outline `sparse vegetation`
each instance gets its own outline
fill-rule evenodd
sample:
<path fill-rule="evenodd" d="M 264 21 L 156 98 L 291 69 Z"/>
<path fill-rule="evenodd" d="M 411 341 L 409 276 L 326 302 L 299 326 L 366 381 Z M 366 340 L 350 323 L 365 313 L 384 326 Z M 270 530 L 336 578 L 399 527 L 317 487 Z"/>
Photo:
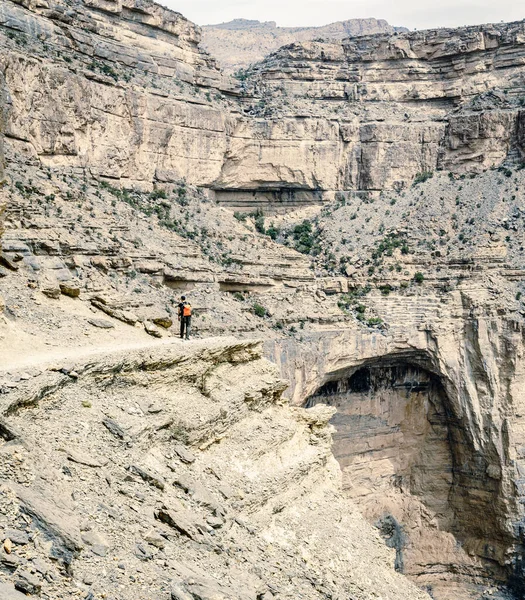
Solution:
<path fill-rule="evenodd" d="M 265 307 L 258 303 L 254 303 L 252 307 L 252 312 L 257 316 L 262 318 L 267 316 L 268 314 L 267 310 Z"/>
<path fill-rule="evenodd" d="M 425 182 L 433 177 L 434 173 L 431 171 L 425 171 L 423 172 L 417 173 L 414 179 L 413 184 L 414 186 Z"/>
<path fill-rule="evenodd" d="M 265 218 L 263 212 L 259 210 L 255 217 L 254 223 L 256 231 L 264 235 L 266 233 L 265 226 Z"/>

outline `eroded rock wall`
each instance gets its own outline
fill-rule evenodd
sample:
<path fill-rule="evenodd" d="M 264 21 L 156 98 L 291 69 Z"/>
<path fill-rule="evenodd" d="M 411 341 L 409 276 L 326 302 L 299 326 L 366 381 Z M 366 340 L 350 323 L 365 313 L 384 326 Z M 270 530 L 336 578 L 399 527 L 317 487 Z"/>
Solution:
<path fill-rule="evenodd" d="M 392 27 L 385 21 L 381 19 L 367 18 L 369 19 L 353 19 L 332 23 L 326 26 L 301 28 L 293 27 L 278 27 L 275 22 L 262 22 L 244 19 L 236 19 L 227 23 L 203 26 L 203 44 L 219 61 L 222 67 L 231 72 L 248 67 L 252 64 L 262 60 L 270 53 L 285 45 L 295 42 L 303 42 L 318 39 L 324 39 L 337 40 L 352 37 L 377 33 L 392 32 L 401 28 Z"/>
<path fill-rule="evenodd" d="M 4 80 L 0 74 L 0 257 L 2 252 L 2 235 L 4 231 L 4 218 L 7 202 L 5 167 L 4 146 L 4 134 L 6 126 L 7 116 L 7 95 Z M 4 302 L 0 294 L 0 313 L 2 313 L 4 309 Z"/>
<path fill-rule="evenodd" d="M 418 174 L 442 170 L 458 173 L 480 171 L 510 161 L 522 160 L 523 150 L 520 132 L 522 116 L 521 105 L 524 89 L 522 62 L 525 51 L 523 22 L 510 24 L 446 30 L 371 36 L 333 43 L 319 41 L 292 44 L 279 50 L 251 69 L 243 85 L 253 96 L 253 103 L 245 102 L 254 114 L 275 114 L 288 119 L 288 130 L 297 132 L 322 118 L 331 125 L 314 145 L 314 153 L 323 163 L 328 177 L 313 179 L 322 191 L 400 189 L 410 184 Z M 243 159 L 232 162 L 229 172 L 250 172 L 251 154 L 257 152 L 260 135 L 245 136 Z M 274 159 L 271 181 L 289 182 L 298 187 L 313 186 L 307 176 L 286 178 Z M 281 135 L 268 129 L 263 138 L 278 145 Z M 317 163 L 310 161 L 314 166 L 304 172 L 315 177 Z"/>
<path fill-rule="evenodd" d="M 334 449 L 345 474 L 345 486 L 372 521 L 390 513 L 405 532 L 403 569 L 423 584 L 441 588 L 443 580 L 468 582 L 475 587 L 487 574 L 502 582 L 520 570 L 522 507 L 522 455 L 520 415 L 522 411 L 524 332 L 521 321 L 498 316 L 496 306 L 480 299 L 479 292 L 465 290 L 431 307 L 431 299 L 375 298 L 376 306 L 387 319 L 390 310 L 398 315 L 387 333 L 367 334 L 362 331 L 337 331 L 307 338 L 303 346 L 278 343 L 270 353 L 292 379 L 291 396 L 295 404 L 325 402 L 339 408 L 333 422 L 337 430 Z M 463 574 L 458 578 L 450 574 L 451 563 Z"/>
<path fill-rule="evenodd" d="M 87 5 L 104 11 L 90 10 L 84 5 L 58 5 L 53 9 L 36 9 L 31 12 L 6 1 L 0 8 L 0 19 L 5 36 L 1 51 L 2 70 L 11 99 L 11 109 L 6 131 L 14 152 L 31 154 L 47 167 L 87 168 L 93 176 L 122 180 L 122 185 L 151 187 L 153 180 L 173 181 L 185 178 L 198 184 L 208 184 L 218 177 L 226 145 L 227 111 L 200 97 L 200 91 L 220 82 L 220 74 L 212 60 L 198 50 L 199 29 L 182 17 L 153 3 L 92 3 Z"/>
<path fill-rule="evenodd" d="M 380 596 L 390 600 L 426 600 L 428 596 L 393 570 L 394 554 L 342 493 L 339 469 L 331 453 L 330 407 L 317 407 L 307 410 L 288 407 L 280 395 L 287 384 L 281 380 L 276 367 L 261 357 L 261 344 L 224 339 L 185 346 L 145 347 L 67 358 L 66 375 L 44 361 L 17 389 L 3 397 L 0 444 L 2 480 L 0 488 L 1 525 L 11 533 L 12 551 L 0 576 L 0 582 L 22 589 L 29 584 L 54 600 L 81 588 L 83 595 L 123 595 L 138 599 L 226 598 L 244 600 L 304 597 L 314 600 L 341 595 L 361 600 Z M 35 572 L 15 568 L 23 561 Z"/>
<path fill-rule="evenodd" d="M 284 212 L 330 200 L 340 191 L 374 192 L 407 187 L 418 174 L 443 169 L 457 172 L 480 170 L 523 157 L 521 96 L 525 89 L 520 66 L 524 54 L 523 23 L 412 33 L 394 33 L 356 38 L 339 43 L 313 42 L 294 43 L 274 53 L 236 82 L 223 76 L 210 56 L 200 49 L 200 29 L 180 15 L 150 2 L 95 0 L 83 4 L 63 2 L 51 6 L 31 2 L 15 3 L 10 0 L 0 6 L 0 23 L 5 37 L 0 47 L 2 70 L 13 105 L 6 131 L 15 154 L 29 153 L 47 167 L 87 168 L 96 177 L 112 178 L 125 187 L 151 188 L 153 181 L 170 182 L 182 179 L 214 189 L 219 202 L 234 209 Z"/>

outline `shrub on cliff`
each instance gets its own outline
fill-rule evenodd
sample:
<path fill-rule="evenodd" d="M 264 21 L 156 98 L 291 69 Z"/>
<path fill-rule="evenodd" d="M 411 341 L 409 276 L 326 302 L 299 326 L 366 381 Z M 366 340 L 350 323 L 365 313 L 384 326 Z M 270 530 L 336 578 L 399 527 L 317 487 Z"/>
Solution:
<path fill-rule="evenodd" d="M 413 185 L 417 185 L 417 184 L 426 182 L 429 179 L 433 177 L 434 173 L 431 171 L 422 171 L 424 172 L 417 173 L 414 179 L 413 184 Z"/>
<path fill-rule="evenodd" d="M 268 313 L 266 308 L 258 303 L 254 303 L 252 308 L 252 312 L 257 316 L 262 318 L 263 317 L 267 316 Z"/>
<path fill-rule="evenodd" d="M 263 212 L 259 210 L 255 217 L 255 221 L 254 222 L 256 231 L 262 234 L 266 234 L 265 225 L 265 220 Z"/>

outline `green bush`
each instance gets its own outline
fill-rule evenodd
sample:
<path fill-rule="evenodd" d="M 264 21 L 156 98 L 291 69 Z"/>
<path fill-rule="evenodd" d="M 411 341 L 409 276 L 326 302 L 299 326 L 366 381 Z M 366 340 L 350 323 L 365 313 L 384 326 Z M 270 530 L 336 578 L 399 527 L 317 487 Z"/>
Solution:
<path fill-rule="evenodd" d="M 373 317 L 369 319 L 368 318 L 367 325 L 370 327 L 377 327 L 383 324 L 383 320 L 381 318 L 377 317 Z"/>
<path fill-rule="evenodd" d="M 254 303 L 252 309 L 253 313 L 257 316 L 262 318 L 268 315 L 267 311 L 265 307 L 257 303 Z"/>
<path fill-rule="evenodd" d="M 423 283 L 425 278 L 422 272 L 416 272 L 413 278 L 414 281 L 419 285 Z"/>
<path fill-rule="evenodd" d="M 264 235 L 266 233 L 265 226 L 265 220 L 264 215 L 262 212 L 258 212 L 255 218 L 255 227 L 256 231 Z"/>
<path fill-rule="evenodd" d="M 241 81 L 246 81 L 249 76 L 248 72 L 245 69 L 241 68 L 234 72 L 233 77 L 238 80 Z"/>
<path fill-rule="evenodd" d="M 417 184 L 426 182 L 429 179 L 433 177 L 434 173 L 431 171 L 426 171 L 418 173 L 417 173 L 414 179 L 413 184 L 413 185 L 417 185 Z"/>
<path fill-rule="evenodd" d="M 165 190 L 156 188 L 149 194 L 149 198 L 152 200 L 163 199 L 167 199 L 167 194 Z"/>
<path fill-rule="evenodd" d="M 272 240 L 276 240 L 280 233 L 280 229 L 278 228 L 272 223 L 268 229 L 267 228 L 266 233 Z"/>

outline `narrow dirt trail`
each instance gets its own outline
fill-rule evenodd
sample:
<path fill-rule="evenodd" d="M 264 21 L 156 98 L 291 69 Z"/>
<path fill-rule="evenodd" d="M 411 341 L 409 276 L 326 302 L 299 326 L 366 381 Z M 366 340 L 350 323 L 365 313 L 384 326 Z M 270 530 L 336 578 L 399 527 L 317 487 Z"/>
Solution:
<path fill-rule="evenodd" d="M 38 348 L 33 351 L 27 349 L 25 353 L 16 352 L 10 355 L 8 349 L 3 349 L 0 353 L 0 373 L 15 372 L 37 368 L 43 369 L 63 363 L 65 365 L 70 364 L 97 356 L 105 356 L 122 353 L 127 351 L 132 352 L 161 348 L 172 347 L 175 351 L 185 347 L 193 348 L 212 345 L 220 339 L 224 338 L 215 337 L 188 341 L 184 341 L 174 337 L 151 340 L 126 340 L 121 343 L 115 341 L 107 344 L 82 346 L 75 348 L 53 348 L 49 350 Z"/>

